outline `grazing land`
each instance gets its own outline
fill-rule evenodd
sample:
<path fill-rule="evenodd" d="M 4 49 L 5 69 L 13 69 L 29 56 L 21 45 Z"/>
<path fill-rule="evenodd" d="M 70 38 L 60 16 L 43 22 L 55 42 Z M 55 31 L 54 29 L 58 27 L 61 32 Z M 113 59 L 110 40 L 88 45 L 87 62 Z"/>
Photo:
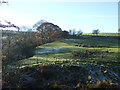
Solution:
<path fill-rule="evenodd" d="M 88 35 L 89 34 L 81 35 L 79 38 L 75 39 L 70 38 L 68 39 L 64 39 L 41 45 L 36 47 L 36 49 L 33 56 L 28 58 L 13 62 L 9 63 L 5 68 L 5 70 L 9 72 L 9 76 L 6 76 L 5 80 L 10 82 L 14 82 L 14 80 L 18 80 L 20 82 L 16 83 L 7 85 L 4 87 L 20 87 L 25 88 L 23 87 L 44 88 L 55 88 L 68 89 L 72 89 L 79 88 L 77 89 L 98 88 L 116 88 L 120 87 L 120 58 L 119 56 L 120 52 L 118 44 L 119 36 L 117 36 L 117 33 L 115 34 L 108 33 L 107 36 L 109 37 L 106 37 L 106 32 L 104 35 L 102 32 L 102 34 L 95 36 L 92 35 L 88 37 L 84 37 Z M 15 77 L 10 76 L 15 74 Z M 2 73 L 5 74 L 7 73 Z"/>
<path fill-rule="evenodd" d="M 120 34 L 120 33 L 100 33 L 97 35 L 102 36 L 119 36 Z M 94 35 L 91 33 L 85 33 L 82 35 Z"/>

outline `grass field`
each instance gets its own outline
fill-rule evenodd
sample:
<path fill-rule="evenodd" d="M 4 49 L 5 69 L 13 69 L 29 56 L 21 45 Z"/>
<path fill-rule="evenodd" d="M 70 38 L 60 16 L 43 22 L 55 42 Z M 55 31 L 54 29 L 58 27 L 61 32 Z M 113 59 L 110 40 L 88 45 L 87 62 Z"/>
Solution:
<path fill-rule="evenodd" d="M 120 34 L 120 33 L 99 33 L 98 36 L 119 36 Z M 85 33 L 82 35 L 94 35 L 96 34 L 89 33 Z"/>
<path fill-rule="evenodd" d="M 61 78 L 63 80 L 73 81 L 81 80 L 83 80 L 78 76 L 82 74 L 79 73 L 84 73 L 84 76 L 82 76 L 89 87 L 94 87 L 94 85 L 91 85 L 94 83 L 101 80 L 112 80 L 111 81 L 120 85 L 120 72 L 119 74 L 120 68 L 120 59 L 119 55 L 120 53 L 118 45 L 118 38 L 114 37 L 81 37 L 78 39 L 65 39 L 57 41 L 50 43 L 44 44 L 40 46 L 36 47 L 35 55 L 32 57 L 15 62 L 8 65 L 8 70 L 12 69 L 13 68 L 11 67 L 20 69 L 20 70 L 28 68 L 31 72 L 31 69 L 30 68 L 35 67 L 39 67 L 40 71 L 42 67 L 45 71 L 43 74 L 47 75 L 45 74 L 47 73 L 49 76 L 49 74 L 58 73 L 56 79 L 59 82 L 57 82 L 54 80 L 55 78 L 50 81 L 46 81 L 47 83 L 49 82 L 53 87 L 55 83 L 56 84 L 59 86 L 60 86 Z M 69 69 L 71 68 L 76 68 L 76 67 L 81 70 L 79 71 L 70 71 L 74 69 Z M 71 77 L 76 77 L 76 75 L 78 75 L 77 77 L 79 78 L 75 79 L 69 77 L 73 76 Z M 43 76 L 36 76 L 37 78 Z M 62 77 L 66 77 L 68 79 L 66 79 Z M 90 80 L 89 80 L 85 78 L 90 78 Z M 48 73 L 46 72 L 50 72 L 51 73 Z M 110 36 L 112 35 L 110 34 L 109 34 Z M 24 74 L 26 73 L 24 72 L 23 72 Z M 66 85 L 66 83 L 63 84 Z M 59 70 L 59 74 L 58 72 Z M 92 80 L 91 78 L 92 76 Z"/>
<path fill-rule="evenodd" d="M 34 56 L 27 59 L 21 60 L 17 62 L 17 63 L 21 65 L 24 64 L 29 64 L 27 65 L 31 64 L 31 65 L 36 63 L 36 60 L 41 63 L 44 64 L 43 62 L 45 62 L 49 64 L 50 62 L 53 63 L 56 61 L 76 61 L 74 60 L 86 61 L 93 62 L 91 61 L 102 62 L 119 62 L 119 60 L 117 59 L 119 59 L 118 55 L 119 51 L 118 44 L 118 39 L 111 37 L 100 37 L 102 38 L 96 37 L 91 37 L 89 38 L 73 39 L 67 39 L 59 41 L 54 42 L 52 43 L 48 43 L 41 46 L 36 47 L 36 51 Z M 99 54 L 100 52 L 101 54 L 93 58 L 86 58 L 72 57 L 72 52 L 74 51 L 78 51 L 80 50 L 84 50 L 82 51 L 89 50 L 99 50 Z M 84 47 L 74 46 L 79 43 L 80 43 L 87 45 L 100 45 L 105 47 Z M 38 54 L 36 54 L 40 52 L 44 52 L 45 53 Z"/>

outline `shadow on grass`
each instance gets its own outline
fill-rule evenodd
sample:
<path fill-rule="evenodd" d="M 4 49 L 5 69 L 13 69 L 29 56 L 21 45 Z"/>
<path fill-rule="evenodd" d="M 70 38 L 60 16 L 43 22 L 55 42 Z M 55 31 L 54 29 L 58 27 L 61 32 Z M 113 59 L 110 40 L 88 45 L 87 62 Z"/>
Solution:
<path fill-rule="evenodd" d="M 109 37 L 101 36 L 94 36 L 90 37 L 82 37 L 78 39 L 71 39 L 61 40 L 61 42 L 63 42 L 70 45 L 74 44 L 72 45 L 81 43 L 85 45 L 88 45 L 95 46 L 93 45 L 97 46 L 101 46 L 102 47 L 103 45 L 103 48 L 118 48 L 118 42 L 119 38 L 110 36 Z"/>

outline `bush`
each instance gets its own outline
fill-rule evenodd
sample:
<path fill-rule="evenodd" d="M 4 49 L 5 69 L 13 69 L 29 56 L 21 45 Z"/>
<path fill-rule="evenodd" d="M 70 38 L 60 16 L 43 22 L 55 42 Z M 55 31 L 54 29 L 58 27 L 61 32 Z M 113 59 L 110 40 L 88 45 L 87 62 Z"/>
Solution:
<path fill-rule="evenodd" d="M 6 39 L 3 40 L 3 42 L 2 53 L 4 57 L 3 58 L 4 64 L 6 64 L 10 62 L 15 62 L 13 61 L 18 60 L 30 57 L 31 56 L 33 56 L 35 48 L 36 45 L 37 47 L 37 44 L 40 44 L 35 42 L 36 38 L 35 40 L 35 34 L 33 33 L 17 33 L 17 34 L 12 36 L 8 35 Z"/>

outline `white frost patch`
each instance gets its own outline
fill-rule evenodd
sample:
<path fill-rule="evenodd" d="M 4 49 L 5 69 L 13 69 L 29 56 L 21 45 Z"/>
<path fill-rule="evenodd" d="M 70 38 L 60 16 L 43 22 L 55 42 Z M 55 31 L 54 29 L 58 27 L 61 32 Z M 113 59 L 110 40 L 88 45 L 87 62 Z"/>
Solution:
<path fill-rule="evenodd" d="M 45 48 L 41 49 L 36 50 L 36 52 L 34 53 L 39 54 L 49 53 L 54 51 L 58 51 L 62 48 Z"/>
<path fill-rule="evenodd" d="M 89 64 L 90 65 L 80 65 L 80 66 L 85 68 L 89 70 L 89 73 L 92 77 L 92 81 L 106 80 L 110 80 L 110 79 L 115 82 L 116 82 L 117 79 L 117 82 L 120 86 L 120 81 L 119 83 L 120 79 L 120 76 L 116 73 L 113 71 L 112 71 L 108 68 L 103 68 L 108 70 L 109 71 L 105 74 L 101 71 L 103 71 L 100 66 L 101 65 L 93 66 Z"/>

